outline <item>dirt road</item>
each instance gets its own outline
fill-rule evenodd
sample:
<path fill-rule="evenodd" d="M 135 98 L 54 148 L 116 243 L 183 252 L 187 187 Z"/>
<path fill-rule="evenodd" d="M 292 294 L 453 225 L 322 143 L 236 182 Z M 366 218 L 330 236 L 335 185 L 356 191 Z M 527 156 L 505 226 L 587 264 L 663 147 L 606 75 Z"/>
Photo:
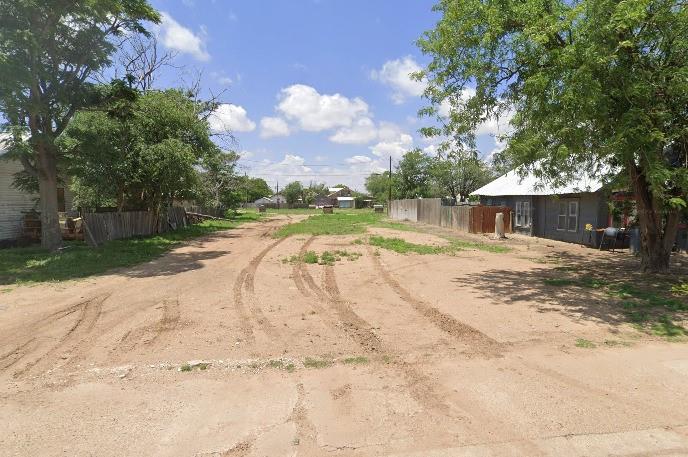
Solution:
<path fill-rule="evenodd" d="M 406 256 L 352 244 L 355 236 L 271 238 L 272 231 L 289 220 L 282 216 L 191 243 L 142 266 L 83 281 L 15 288 L 0 295 L 0 455 L 301 456 L 601 456 L 688 455 L 688 346 L 644 337 L 619 320 L 594 296 L 566 296 L 533 280 L 543 267 L 531 258 L 574 249 L 563 245 L 518 246 L 508 255 L 468 250 L 454 255 Z M 362 257 L 328 266 L 283 261 L 298 252 L 333 250 L 359 251 Z M 574 347 L 578 339 L 610 343 L 591 348 Z M 433 235 L 394 232 L 410 240 L 432 240 Z"/>

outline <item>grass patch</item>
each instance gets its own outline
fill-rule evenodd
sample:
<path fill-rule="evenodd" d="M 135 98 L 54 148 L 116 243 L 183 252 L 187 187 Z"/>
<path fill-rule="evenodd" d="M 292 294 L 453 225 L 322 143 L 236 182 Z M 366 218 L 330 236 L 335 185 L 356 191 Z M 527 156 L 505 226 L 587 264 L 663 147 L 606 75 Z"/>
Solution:
<path fill-rule="evenodd" d="M 550 279 L 544 279 L 543 281 L 546 285 L 558 287 L 563 287 L 575 285 L 578 285 L 578 281 L 572 279 L 552 278 Z"/>
<path fill-rule="evenodd" d="M 678 339 L 688 335 L 688 331 L 683 327 L 674 323 L 667 315 L 660 317 L 657 322 L 652 323 L 650 327 L 652 334 L 669 339 Z"/>
<path fill-rule="evenodd" d="M 562 287 L 573 286 L 599 290 L 615 301 L 625 315 L 628 322 L 639 331 L 672 340 L 682 339 L 688 335 L 688 329 L 674 322 L 685 318 L 685 314 L 688 310 L 688 300 L 676 295 L 676 285 L 670 288 L 668 284 L 640 285 L 636 283 L 623 282 L 612 284 L 607 280 L 588 275 L 577 277 L 544 279 L 544 284 Z M 683 286 L 679 284 L 679 288 Z"/>
<path fill-rule="evenodd" d="M 164 254 L 186 240 L 209 235 L 215 232 L 235 228 L 241 223 L 257 220 L 251 213 L 241 213 L 233 220 L 210 220 L 172 232 L 150 237 L 111 241 L 98 248 L 92 248 L 84 242 L 66 242 L 63 250 L 59 252 L 51 252 L 35 247 L 5 249 L 0 251 L 0 285 L 45 282 L 55 282 L 88 277 L 104 273 L 115 268 L 128 267 L 152 260 Z"/>
<path fill-rule="evenodd" d="M 444 246 L 419 244 L 408 242 L 401 238 L 394 237 L 392 238 L 380 236 L 370 236 L 369 243 L 374 246 L 379 247 L 402 254 L 413 253 L 424 255 L 441 254 L 453 254 L 460 251 L 470 249 L 475 249 L 489 252 L 500 253 L 507 252 L 511 249 L 503 246 L 494 245 L 483 243 L 478 243 L 448 238 L 449 244 Z"/>
<path fill-rule="evenodd" d="M 323 253 L 319 254 L 314 251 L 307 251 L 300 257 L 297 255 L 292 255 L 291 257 L 282 259 L 282 263 L 295 263 L 301 261 L 308 264 L 316 264 L 333 266 L 335 262 L 340 261 L 343 259 L 347 259 L 351 261 L 357 260 L 362 254 L 358 252 L 352 252 L 344 250 L 336 250 L 334 251 L 324 251 Z"/>
<path fill-rule="evenodd" d="M 188 364 L 184 364 L 180 367 L 180 371 L 183 372 L 188 372 L 192 371 L 192 366 L 187 363 Z"/>
<path fill-rule="evenodd" d="M 308 251 L 304 253 L 303 258 L 303 262 L 306 263 L 310 264 L 314 264 L 318 263 L 318 256 L 316 252 L 314 251 Z"/>
<path fill-rule="evenodd" d="M 353 357 L 349 357 L 344 359 L 343 362 L 344 364 L 353 365 L 358 365 L 365 364 L 369 363 L 369 359 L 367 357 L 363 356 L 357 356 Z"/>
<path fill-rule="evenodd" d="M 302 221 L 284 226 L 275 232 L 275 237 L 284 237 L 299 234 L 322 235 L 337 235 L 360 234 L 366 232 L 366 227 L 376 223 L 381 219 L 382 215 L 368 210 L 354 210 L 343 212 L 336 212 L 332 214 L 322 214 L 314 215 Z"/>
<path fill-rule="evenodd" d="M 446 247 L 438 246 L 417 244 L 408 242 L 400 238 L 389 238 L 381 236 L 371 236 L 369 242 L 371 245 L 403 254 L 406 254 L 411 252 L 422 255 L 435 254 L 446 252 Z"/>
<path fill-rule="evenodd" d="M 672 286 L 671 290 L 673 295 L 678 296 L 688 296 L 688 282 L 682 282 L 684 283 L 679 283 Z"/>
<path fill-rule="evenodd" d="M 595 343 L 589 340 L 581 338 L 580 338 L 576 340 L 575 346 L 581 348 L 596 348 L 597 346 Z"/>
<path fill-rule="evenodd" d="M 320 369 L 330 367 L 333 363 L 332 361 L 323 359 L 319 359 L 308 357 L 306 357 L 304 361 L 304 367 L 309 368 Z"/>

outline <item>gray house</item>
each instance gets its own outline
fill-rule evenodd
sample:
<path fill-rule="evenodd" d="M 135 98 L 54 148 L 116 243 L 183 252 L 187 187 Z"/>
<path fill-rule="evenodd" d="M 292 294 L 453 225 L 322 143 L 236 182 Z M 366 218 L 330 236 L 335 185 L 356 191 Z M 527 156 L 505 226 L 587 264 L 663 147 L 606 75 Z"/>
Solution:
<path fill-rule="evenodd" d="M 479 196 L 481 205 L 508 206 L 512 211 L 513 232 L 551 239 L 579 243 L 594 244 L 598 243 L 597 232 L 586 231 L 586 225 L 590 224 L 593 229 L 604 228 L 609 225 L 609 214 L 608 197 L 603 188 L 603 184 L 598 180 L 585 176 L 565 187 L 555 187 L 544 185 L 532 174 L 521 177 L 515 169 L 470 194 Z"/>

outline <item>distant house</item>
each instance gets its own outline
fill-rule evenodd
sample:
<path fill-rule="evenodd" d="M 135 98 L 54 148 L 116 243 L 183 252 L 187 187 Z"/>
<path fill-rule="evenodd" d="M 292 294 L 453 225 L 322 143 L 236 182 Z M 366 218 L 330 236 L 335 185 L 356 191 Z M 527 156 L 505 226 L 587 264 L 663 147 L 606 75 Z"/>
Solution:
<path fill-rule="evenodd" d="M 327 205 L 334 206 L 335 204 L 337 202 L 327 195 L 320 195 L 315 197 L 314 201 L 314 205 L 318 208 L 322 208 L 324 206 L 329 206 Z"/>
<path fill-rule="evenodd" d="M 269 197 L 262 197 L 254 201 L 254 205 L 258 206 L 261 205 L 286 205 L 287 201 L 285 197 L 281 194 L 277 194 Z"/>
<path fill-rule="evenodd" d="M 15 160 L 3 160 L 4 151 L 0 150 L 0 241 L 16 240 L 22 236 L 23 218 L 27 213 L 33 210 L 38 210 L 38 195 L 22 191 L 13 186 L 14 175 L 23 170 L 23 165 Z M 72 194 L 66 187 L 58 188 L 58 211 L 63 212 L 72 209 Z"/>
<path fill-rule="evenodd" d="M 584 231 L 588 223 L 594 228 L 603 228 L 609 225 L 609 215 L 608 196 L 603 190 L 603 182 L 587 176 L 581 176 L 579 180 L 563 187 L 541 186 L 538 178 L 531 174 L 521 177 L 517 170 L 513 170 L 470 194 L 479 196 L 481 205 L 508 206 L 512 211 L 512 222 L 514 232 L 551 239 L 578 243 L 585 242 L 597 243 L 597 238 Z"/>

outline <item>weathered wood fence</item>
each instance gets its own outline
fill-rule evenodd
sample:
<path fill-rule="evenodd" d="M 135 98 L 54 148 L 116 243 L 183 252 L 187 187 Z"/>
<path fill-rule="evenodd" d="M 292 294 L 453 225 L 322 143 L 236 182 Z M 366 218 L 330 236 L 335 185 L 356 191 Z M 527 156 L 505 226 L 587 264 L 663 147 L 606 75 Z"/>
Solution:
<path fill-rule="evenodd" d="M 455 230 L 473 233 L 490 233 L 495 231 L 495 217 L 497 213 L 504 213 L 505 227 L 506 232 L 511 232 L 511 209 L 507 207 L 463 205 L 453 206 L 442 206 L 442 199 L 435 198 L 427 199 L 414 199 L 392 200 L 390 207 L 390 218 L 398 220 L 405 220 L 450 228 Z"/>
<path fill-rule="evenodd" d="M 86 213 L 82 216 L 84 224 L 84 239 L 92 246 L 98 246 L 110 240 L 123 239 L 140 236 L 147 236 L 155 234 L 164 233 L 181 228 L 186 227 L 188 223 L 186 212 L 183 207 L 171 207 L 156 218 L 153 212 L 145 211 L 117 212 L 97 213 Z"/>

